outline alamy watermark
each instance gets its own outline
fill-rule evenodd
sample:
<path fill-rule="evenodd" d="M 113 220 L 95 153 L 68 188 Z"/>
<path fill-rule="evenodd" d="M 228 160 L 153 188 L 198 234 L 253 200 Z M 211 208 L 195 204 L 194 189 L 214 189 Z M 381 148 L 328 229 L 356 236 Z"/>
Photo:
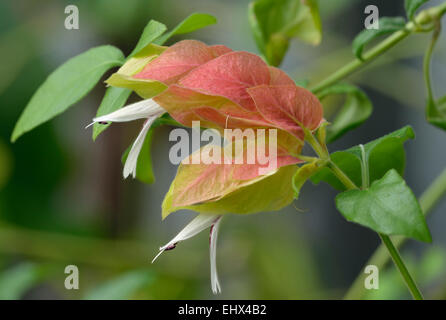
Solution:
<path fill-rule="evenodd" d="M 377 6 L 375 5 L 369 5 L 365 7 L 364 13 L 369 15 L 365 18 L 364 24 L 365 28 L 370 30 L 371 29 L 375 29 L 375 30 L 379 29 L 379 10 Z"/>
<path fill-rule="evenodd" d="M 189 131 L 183 128 L 177 128 L 171 131 L 169 137 L 169 141 L 176 141 L 169 151 L 169 159 L 172 164 L 259 164 L 259 176 L 277 168 L 277 129 L 254 129 L 250 128 L 244 129 L 224 129 L 223 139 L 218 131 L 214 129 L 207 129 L 200 132 L 200 121 L 192 121 L 192 136 L 190 137 Z M 191 140 L 193 150 L 200 150 L 195 152 L 189 157 L 190 151 L 190 142 Z M 201 142 L 209 142 L 206 146 L 200 149 Z"/>
<path fill-rule="evenodd" d="M 67 7 L 66 5 L 64 12 L 69 15 L 65 18 L 64 25 L 67 30 L 78 30 L 79 28 L 79 10 L 77 6 L 75 5 L 68 5 Z"/>
<path fill-rule="evenodd" d="M 370 290 L 375 289 L 373 290 L 378 290 L 379 288 L 379 270 L 377 266 L 375 265 L 367 265 L 365 268 L 364 273 L 368 275 L 365 279 L 364 281 L 364 285 L 365 289 Z"/>
<path fill-rule="evenodd" d="M 75 265 L 67 265 L 65 268 L 64 273 L 69 275 L 65 277 L 64 285 L 67 290 L 78 290 L 79 288 L 79 270 L 77 266 Z"/>

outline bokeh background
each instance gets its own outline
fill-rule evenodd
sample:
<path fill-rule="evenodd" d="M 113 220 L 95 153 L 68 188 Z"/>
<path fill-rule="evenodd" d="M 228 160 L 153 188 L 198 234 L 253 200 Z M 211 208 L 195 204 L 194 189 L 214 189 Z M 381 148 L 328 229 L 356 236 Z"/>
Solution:
<path fill-rule="evenodd" d="M 0 3 L 0 299 L 126 299 L 130 298 L 143 299 L 324 299 L 341 298 L 379 243 L 377 236 L 369 230 L 345 221 L 334 207 L 335 192 L 326 185 L 314 186 L 310 183 L 305 186 L 300 199 L 282 211 L 245 216 L 228 216 L 222 222 L 218 247 L 218 265 L 223 292 L 218 296 L 212 296 L 209 278 L 208 233 L 203 233 L 179 245 L 177 249 L 166 253 L 153 265 L 149 262 L 160 246 L 172 238 L 195 214 L 181 211 L 161 222 L 160 205 L 177 169 L 168 160 L 170 126 L 159 128 L 155 133 L 152 151 L 156 182 L 150 186 L 130 179 L 123 181 L 120 157 L 136 136 L 140 123 L 114 124 L 93 143 L 90 130 L 84 129 L 94 115 L 104 93 L 104 86 L 101 81 L 88 96 L 61 116 L 22 137 L 14 145 L 9 142 L 13 126 L 32 95 L 49 73 L 66 60 L 94 46 L 112 44 L 129 54 L 149 19 L 156 19 L 171 28 L 194 11 L 216 15 L 219 23 L 186 36 L 214 44 L 225 44 L 237 50 L 258 52 L 247 19 L 248 1 L 234 0 L 109 0 L 45 1 L 7 0 Z M 374 105 L 373 116 L 364 124 L 329 147 L 333 151 L 368 141 L 408 124 L 414 127 L 418 138 L 407 143 L 406 180 L 418 196 L 444 168 L 446 156 L 445 133 L 427 124 L 424 118 L 425 91 L 422 75 L 422 56 L 429 40 L 429 35 L 416 35 L 409 38 L 388 53 L 349 79 L 367 92 Z M 317 48 L 294 40 L 282 66 L 295 80 L 308 79 L 314 84 L 353 58 L 350 42 L 363 27 L 365 5 L 378 4 L 381 16 L 404 15 L 404 1 L 320 0 L 323 29 L 323 42 Z M 428 221 L 434 240 L 431 245 L 409 241 L 402 251 L 427 298 L 446 299 L 446 201 L 442 201 L 430 214 Z M 367 293 L 366 298 L 401 299 L 410 298 L 391 264 L 380 272 L 380 290 Z M 446 70 L 446 38 L 444 33 L 434 55 L 433 73 L 436 95 L 445 94 Z M 80 12 L 80 30 L 66 30 L 64 9 L 67 4 L 76 4 Z M 72 264 L 78 266 L 80 273 L 80 290 L 66 290 L 64 268 Z"/>

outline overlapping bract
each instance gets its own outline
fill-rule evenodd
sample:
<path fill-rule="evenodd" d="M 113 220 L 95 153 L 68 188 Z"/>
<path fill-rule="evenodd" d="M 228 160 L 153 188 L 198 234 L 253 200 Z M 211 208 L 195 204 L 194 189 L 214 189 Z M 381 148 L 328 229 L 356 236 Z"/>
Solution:
<path fill-rule="evenodd" d="M 179 123 L 191 127 L 193 121 L 200 121 L 201 127 L 216 129 L 223 135 L 225 129 L 277 129 L 277 169 L 262 175 L 256 174 L 259 163 L 249 164 L 181 164 L 176 177 L 163 204 L 163 216 L 180 208 L 192 208 L 197 211 L 218 214 L 229 212 L 240 213 L 248 213 L 265 210 L 276 210 L 289 203 L 292 198 L 291 178 L 283 178 L 284 173 L 292 175 L 293 168 L 280 169 L 299 162 L 298 157 L 304 142 L 304 128 L 312 131 L 318 128 L 323 120 L 322 106 L 316 97 L 306 89 L 296 86 L 293 80 L 281 70 L 267 65 L 261 58 L 251 53 L 234 51 L 222 45 L 210 46 L 196 40 L 183 40 L 168 48 L 150 45 L 131 59 L 115 74 L 107 80 L 109 84 L 133 89 L 144 98 L 152 98 Z M 268 189 L 267 203 L 251 206 L 249 199 L 243 199 L 246 203 L 239 206 L 223 201 L 229 196 L 243 191 L 255 198 L 254 194 L 261 192 L 260 187 Z M 276 187 L 259 182 L 273 180 L 277 183 Z M 275 176 L 282 177 L 282 181 L 276 181 Z M 284 199 L 279 202 L 273 199 Z"/>

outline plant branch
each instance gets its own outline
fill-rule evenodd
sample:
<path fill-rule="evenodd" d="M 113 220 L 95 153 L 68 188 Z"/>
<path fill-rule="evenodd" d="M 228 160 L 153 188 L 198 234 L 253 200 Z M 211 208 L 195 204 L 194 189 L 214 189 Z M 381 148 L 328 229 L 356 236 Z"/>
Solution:
<path fill-rule="evenodd" d="M 404 263 L 397 249 L 394 245 L 390 237 L 384 234 L 378 233 L 389 255 L 390 255 L 414 299 L 419 300 L 423 299 L 422 295 Z M 360 189 L 356 185 L 330 158 L 329 154 L 320 151 L 320 145 L 311 134 L 306 134 L 306 139 L 320 158 L 328 160 L 327 165 L 335 175 L 343 184 L 349 190 Z M 363 179 L 362 184 L 363 189 L 369 188 L 368 181 L 368 164 L 365 155 L 364 147 L 361 145 L 362 154 L 361 165 L 361 170 Z"/>
<path fill-rule="evenodd" d="M 433 21 L 437 21 L 446 13 L 446 2 L 445 2 L 437 6 L 421 11 L 417 16 L 414 21 L 409 21 L 406 25 L 404 29 L 395 32 L 391 35 L 363 54 L 362 60 L 356 58 L 344 66 L 313 87 L 310 88 L 315 94 L 334 84 L 362 68 L 368 63 L 393 47 L 407 37 L 413 33 L 430 31 L 430 28 L 424 29 L 420 26 L 427 25 Z"/>
<path fill-rule="evenodd" d="M 446 193 L 446 167 L 442 172 L 423 193 L 419 198 L 419 202 L 425 216 L 427 216 L 438 203 Z M 389 260 L 389 256 L 384 245 L 382 243 L 375 251 L 365 265 L 374 265 L 381 269 L 385 267 Z M 365 291 L 363 283 L 363 274 L 361 271 L 354 281 L 344 298 L 348 300 L 355 299 L 360 299 L 363 295 Z M 401 237 L 391 237 L 396 248 L 399 248 L 406 242 L 407 238 Z"/>
<path fill-rule="evenodd" d="M 417 300 L 421 300 L 423 299 L 422 295 L 417 286 L 406 267 L 397 249 L 392 242 L 389 236 L 379 233 L 378 233 L 382 241 L 386 248 L 388 253 L 391 257 L 413 297 Z M 346 175 L 338 166 L 333 167 L 334 163 L 330 161 L 330 167 L 332 171 L 345 186 L 348 190 L 355 189 L 359 189 Z M 368 188 L 368 184 L 364 187 Z M 363 168 L 363 170 L 367 168 Z"/>
<path fill-rule="evenodd" d="M 432 115 L 438 116 L 439 112 L 437 108 L 435 98 L 432 87 L 431 80 L 431 61 L 433 52 L 441 31 L 441 24 L 439 20 L 438 20 L 435 25 L 430 44 L 427 49 L 424 57 L 423 66 L 423 72 L 425 80 L 427 93 L 427 100 L 426 117 L 428 118 Z"/>

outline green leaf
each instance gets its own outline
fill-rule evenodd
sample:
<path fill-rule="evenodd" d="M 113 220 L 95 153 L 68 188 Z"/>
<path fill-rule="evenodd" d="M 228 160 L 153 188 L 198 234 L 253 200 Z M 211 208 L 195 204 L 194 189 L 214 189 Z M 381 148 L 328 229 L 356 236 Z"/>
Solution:
<path fill-rule="evenodd" d="M 171 31 L 155 40 L 154 43 L 160 45 L 164 44 L 171 36 L 189 33 L 205 27 L 217 23 L 217 19 L 213 16 L 209 14 L 201 13 L 193 13 L 185 19 L 179 24 Z"/>
<path fill-rule="evenodd" d="M 381 36 L 401 30 L 405 28 L 406 20 L 402 17 L 384 17 L 379 19 L 379 25 L 378 29 L 365 29 L 358 34 L 353 41 L 353 52 L 358 59 L 362 59 L 362 53 L 365 46 L 367 44 L 377 37 Z"/>
<path fill-rule="evenodd" d="M 134 297 L 140 290 L 146 287 L 151 284 L 154 279 L 154 275 L 150 272 L 146 270 L 139 270 L 126 273 L 116 278 L 109 281 L 90 291 L 85 297 L 86 300 L 121 300 L 130 299 Z"/>
<path fill-rule="evenodd" d="M 249 12 L 249 19 L 253 34 L 260 52 L 265 56 L 269 64 L 276 66 L 280 65 L 288 48 L 290 39 L 297 38 L 305 42 L 315 45 L 320 43 L 322 35 L 322 28 L 317 1 L 313 0 L 258 0 L 250 3 Z"/>
<path fill-rule="evenodd" d="M 369 228 L 377 232 L 389 235 L 402 235 L 422 241 L 427 242 L 431 242 L 431 236 L 420 206 L 415 196 L 395 169 L 391 169 L 381 179 L 374 181 L 368 189 L 364 190 L 351 190 L 338 194 L 336 198 L 336 206 L 346 219 Z"/>
<path fill-rule="evenodd" d="M 299 198 L 300 192 L 301 189 L 307 180 L 311 178 L 314 174 L 320 170 L 321 168 L 322 163 L 319 161 L 314 161 L 305 164 L 299 167 L 299 168 L 294 175 L 292 181 L 292 185 L 294 192 L 294 198 L 297 199 Z"/>
<path fill-rule="evenodd" d="M 156 180 L 153 173 L 152 163 L 151 150 L 152 141 L 154 130 L 156 126 L 152 125 L 147 134 L 137 160 L 136 173 L 136 179 L 137 179 L 144 183 L 151 184 Z M 126 149 L 120 161 L 124 164 L 126 160 L 131 148 L 133 143 Z"/>
<path fill-rule="evenodd" d="M 327 127 L 327 142 L 333 142 L 347 132 L 357 127 L 370 117 L 373 109 L 372 104 L 367 95 L 360 89 L 354 86 L 346 84 L 336 84 L 324 90 L 317 95 L 321 100 L 328 95 L 337 94 L 345 94 L 346 96 L 345 102 L 333 120 L 331 125 Z"/>
<path fill-rule="evenodd" d="M 120 50 L 112 46 L 100 46 L 89 50 L 69 60 L 55 70 L 36 91 L 17 122 L 11 137 L 12 142 L 16 141 L 20 136 L 47 121 L 64 112 L 88 93 L 95 85 L 106 71 L 111 68 L 122 64 L 124 60 L 124 56 Z"/>
<path fill-rule="evenodd" d="M 167 29 L 167 27 L 163 24 L 159 22 L 151 19 L 144 29 L 142 34 L 137 44 L 134 49 L 130 54 L 127 59 L 131 58 L 133 56 L 139 52 L 156 39 L 160 37 Z"/>
<path fill-rule="evenodd" d="M 420 6 L 429 1 L 430 0 L 405 0 L 405 8 L 407 16 L 410 19 L 408 20 L 412 20 L 415 14 L 415 13 Z"/>
<path fill-rule="evenodd" d="M 365 153 L 369 165 L 370 183 L 380 178 L 391 169 L 395 169 L 400 175 L 403 175 L 405 166 L 405 157 L 404 142 L 415 137 L 413 130 L 409 125 L 364 145 Z M 361 184 L 361 150 L 359 146 L 356 146 L 343 151 L 334 152 L 331 156 L 332 161 L 359 187 Z M 311 178 L 312 182 L 317 184 L 324 180 L 337 190 L 345 190 L 344 186 L 332 172 L 327 168 L 323 168 Z"/>
<path fill-rule="evenodd" d="M 121 108 L 126 102 L 132 91 L 128 89 L 124 88 L 114 87 L 108 87 L 103 99 L 97 111 L 96 117 L 108 114 Z M 93 131 L 92 135 L 93 139 L 95 141 L 99 134 L 109 127 L 110 124 L 103 124 L 95 123 L 93 126 Z"/>

